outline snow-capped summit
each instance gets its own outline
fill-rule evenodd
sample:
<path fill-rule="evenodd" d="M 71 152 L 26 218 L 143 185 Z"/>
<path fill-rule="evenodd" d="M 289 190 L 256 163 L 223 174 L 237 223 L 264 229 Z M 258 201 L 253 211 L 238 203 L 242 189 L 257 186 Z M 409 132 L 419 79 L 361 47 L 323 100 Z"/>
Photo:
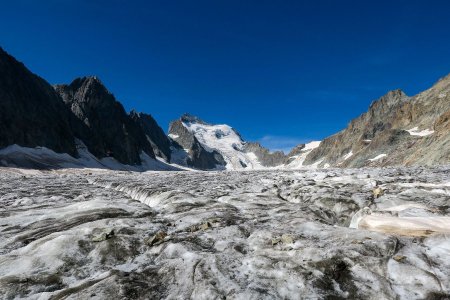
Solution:
<path fill-rule="evenodd" d="M 202 120 L 195 116 L 185 114 L 178 120 L 171 123 L 169 130 L 169 135 L 174 141 L 180 145 L 179 149 L 173 149 L 177 151 L 182 148 L 186 154 L 186 164 L 193 167 L 201 163 L 203 169 L 227 169 L 231 170 L 252 169 L 259 169 L 267 167 L 273 167 L 283 164 L 285 157 L 283 153 L 279 152 L 271 153 L 260 145 L 244 141 L 239 133 L 229 125 L 223 124 L 210 124 Z M 208 164 L 204 164 L 207 160 Z"/>

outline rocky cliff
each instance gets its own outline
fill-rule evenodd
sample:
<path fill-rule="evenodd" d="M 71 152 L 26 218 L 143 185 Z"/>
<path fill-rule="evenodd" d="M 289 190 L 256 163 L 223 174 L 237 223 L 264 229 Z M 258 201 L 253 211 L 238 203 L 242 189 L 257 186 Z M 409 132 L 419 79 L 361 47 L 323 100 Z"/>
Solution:
<path fill-rule="evenodd" d="M 171 156 L 171 141 L 162 129 L 151 115 L 144 113 L 139 113 L 133 110 L 130 114 L 131 119 L 137 123 L 141 128 L 146 136 L 147 140 L 151 145 L 154 153 L 158 156 L 164 158 L 168 162 L 170 162 Z"/>
<path fill-rule="evenodd" d="M 0 148 L 15 144 L 25 147 L 32 147 L 41 146 L 49 148 L 60 153 L 67 153 L 76 157 L 77 153 L 75 142 L 74 135 L 70 127 L 70 112 L 61 100 L 59 96 L 47 82 L 38 76 L 32 73 L 21 63 L 0 48 Z"/>
<path fill-rule="evenodd" d="M 74 115 L 86 125 L 90 130 L 87 132 L 80 132 L 80 139 L 86 142 L 89 151 L 98 157 L 102 157 L 111 156 L 121 163 L 133 165 L 141 163 L 140 154 L 144 152 L 154 159 L 155 156 L 152 147 L 148 141 L 142 129 L 126 112 L 123 107 L 106 88 L 97 77 L 85 77 L 75 79 L 70 85 L 59 85 L 55 86 L 55 90 L 60 94 L 65 104 L 70 108 Z"/>

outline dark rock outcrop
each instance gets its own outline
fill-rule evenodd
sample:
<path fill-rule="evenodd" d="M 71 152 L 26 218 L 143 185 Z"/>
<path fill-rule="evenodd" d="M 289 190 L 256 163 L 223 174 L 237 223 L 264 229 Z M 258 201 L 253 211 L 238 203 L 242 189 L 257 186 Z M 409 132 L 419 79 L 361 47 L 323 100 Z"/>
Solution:
<path fill-rule="evenodd" d="M 153 150 L 156 155 L 163 158 L 170 163 L 171 155 L 171 142 L 170 140 L 162 129 L 157 123 L 151 115 L 143 113 L 139 113 L 134 110 L 130 112 L 130 116 L 141 128 L 146 136 L 147 140 L 151 145 Z"/>
<path fill-rule="evenodd" d="M 65 106 L 58 94 L 56 93 L 50 84 L 38 76 L 32 73 L 21 63 L 0 48 L 0 149 L 15 144 L 25 147 L 32 147 L 41 146 L 46 147 L 58 153 L 67 153 L 73 156 L 77 155 L 74 136 L 69 123 L 71 113 Z"/>
<path fill-rule="evenodd" d="M 88 127 L 90 131 L 85 131 L 77 132 L 81 140 L 85 142 L 90 152 L 99 158 L 111 156 L 121 163 L 134 165 L 141 163 L 140 154 L 143 151 L 153 158 L 155 157 L 152 148 L 140 126 L 137 125 L 125 111 L 123 107 L 105 87 L 97 77 L 85 77 L 75 79 L 70 85 L 59 85 L 55 86 L 55 90 L 60 94 L 65 104 L 70 108 L 74 115 Z"/>

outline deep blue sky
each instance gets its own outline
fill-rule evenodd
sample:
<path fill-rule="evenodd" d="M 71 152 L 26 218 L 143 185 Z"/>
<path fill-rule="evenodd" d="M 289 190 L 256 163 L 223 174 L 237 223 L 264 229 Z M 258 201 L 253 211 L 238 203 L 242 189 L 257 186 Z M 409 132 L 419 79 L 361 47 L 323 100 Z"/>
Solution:
<path fill-rule="evenodd" d="M 345 127 L 350 120 L 366 110 L 371 101 L 393 89 L 401 88 L 410 96 L 431 86 L 437 80 L 450 72 L 450 1 L 242 1 L 174 1 L 17 0 L 0 2 L 0 45 L 32 70 L 52 83 L 66 83 L 81 75 L 97 75 L 126 108 L 151 113 L 166 131 L 169 122 L 187 111 L 213 123 L 226 123 L 236 128 L 248 140 L 259 140 L 271 148 L 287 148 L 300 142 L 323 138 Z"/>

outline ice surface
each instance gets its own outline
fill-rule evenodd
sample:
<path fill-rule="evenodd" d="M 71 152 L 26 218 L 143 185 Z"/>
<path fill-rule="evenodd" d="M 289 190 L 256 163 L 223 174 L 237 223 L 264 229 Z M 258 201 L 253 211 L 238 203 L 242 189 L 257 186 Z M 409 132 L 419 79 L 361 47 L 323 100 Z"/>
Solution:
<path fill-rule="evenodd" d="M 449 297 L 450 291 L 450 250 L 449 215 L 450 167 L 438 167 L 433 169 L 418 168 L 278 170 L 223 172 L 147 172 L 113 171 L 102 169 L 69 169 L 50 171 L 40 171 L 0 168 L 0 294 L 3 299 L 91 299 L 313 299 L 336 298 L 361 299 L 432 299 Z M 385 193 L 379 198 L 373 197 L 373 186 L 381 187 Z M 163 231 L 168 235 L 151 244 L 152 236 Z M 420 230 L 420 235 L 409 233 Z M 103 233 L 114 231 L 107 237 Z"/>
<path fill-rule="evenodd" d="M 30 148 L 13 145 L 7 147 L 0 150 L 0 166 L 12 167 L 16 167 L 17 165 L 24 166 L 31 168 L 48 169 L 63 168 L 83 168 L 104 169 L 130 171 L 145 171 L 149 170 L 160 171 L 172 171 L 186 169 L 176 164 L 169 164 L 163 161 L 151 158 L 146 153 L 142 152 L 140 156 L 142 164 L 134 166 L 121 164 L 112 157 L 107 157 L 99 159 L 89 152 L 87 148 L 81 140 L 76 141 L 79 158 L 75 158 L 65 153 L 57 153 L 50 149 L 43 147 Z"/>

